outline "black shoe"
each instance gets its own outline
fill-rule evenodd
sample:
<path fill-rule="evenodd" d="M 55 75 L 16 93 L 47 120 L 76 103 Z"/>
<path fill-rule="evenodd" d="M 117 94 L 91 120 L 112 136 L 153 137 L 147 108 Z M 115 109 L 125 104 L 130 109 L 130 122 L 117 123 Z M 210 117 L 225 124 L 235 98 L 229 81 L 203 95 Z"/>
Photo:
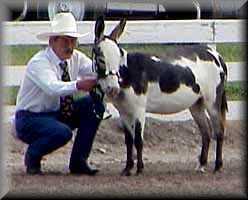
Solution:
<path fill-rule="evenodd" d="M 100 171 L 97 169 L 93 169 L 88 166 L 88 164 L 86 164 L 78 168 L 70 168 L 71 175 L 72 174 L 79 174 L 83 175 L 83 174 L 91 176 L 97 175 L 95 174 L 98 172 Z"/>
<path fill-rule="evenodd" d="M 27 167 L 26 169 L 26 173 L 30 175 L 42 175 L 42 172 L 40 168 L 31 167 Z"/>
<path fill-rule="evenodd" d="M 40 161 L 41 163 L 41 158 L 37 158 L 30 155 L 31 154 L 26 153 L 25 156 L 25 160 L 24 160 L 26 167 L 26 173 L 32 175 L 38 174 L 42 174 L 41 170 L 41 166 Z"/>

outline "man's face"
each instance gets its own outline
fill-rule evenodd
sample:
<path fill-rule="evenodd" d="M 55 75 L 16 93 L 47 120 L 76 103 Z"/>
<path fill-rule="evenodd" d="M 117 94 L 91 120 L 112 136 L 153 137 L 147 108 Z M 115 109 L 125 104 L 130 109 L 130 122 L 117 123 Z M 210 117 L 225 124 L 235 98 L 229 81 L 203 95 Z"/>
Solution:
<path fill-rule="evenodd" d="M 78 39 L 73 37 L 67 36 L 56 36 L 51 39 L 50 45 L 53 49 L 54 51 L 61 60 L 69 59 L 72 55 L 73 51 L 76 46 L 77 40 Z"/>

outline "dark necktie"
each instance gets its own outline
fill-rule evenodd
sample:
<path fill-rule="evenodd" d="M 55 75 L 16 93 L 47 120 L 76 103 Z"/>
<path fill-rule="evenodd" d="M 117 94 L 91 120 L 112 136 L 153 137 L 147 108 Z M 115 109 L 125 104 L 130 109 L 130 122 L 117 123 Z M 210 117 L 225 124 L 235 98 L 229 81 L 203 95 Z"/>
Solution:
<path fill-rule="evenodd" d="M 70 119 L 71 119 L 73 108 L 73 95 L 66 95 L 68 96 L 64 96 L 60 97 L 60 110 L 61 116 L 63 120 L 68 121 Z M 70 76 L 69 76 L 67 63 L 65 60 L 63 63 L 62 61 L 59 65 L 61 68 L 63 72 L 62 75 L 62 81 L 70 81 Z"/>

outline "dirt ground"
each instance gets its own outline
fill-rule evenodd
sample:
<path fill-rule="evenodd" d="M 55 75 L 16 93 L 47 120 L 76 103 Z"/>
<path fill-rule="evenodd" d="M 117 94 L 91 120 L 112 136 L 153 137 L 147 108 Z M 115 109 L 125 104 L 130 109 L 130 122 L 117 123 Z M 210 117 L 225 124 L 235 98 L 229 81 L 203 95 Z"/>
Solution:
<path fill-rule="evenodd" d="M 198 162 L 198 155 L 200 154 L 201 138 L 197 126 L 193 121 L 177 122 L 165 122 L 157 120 L 151 118 L 147 118 L 144 136 L 144 157 L 145 169 L 143 175 L 135 176 L 135 167 L 132 175 L 128 177 L 121 176 L 120 173 L 125 165 L 126 151 L 124 143 L 124 135 L 119 128 L 117 119 L 110 119 L 102 122 L 93 147 L 92 153 L 90 157 L 90 163 L 101 170 L 95 177 L 73 175 L 69 174 L 68 167 L 68 161 L 73 140 L 65 146 L 57 151 L 43 158 L 42 163 L 42 169 L 45 175 L 26 175 L 23 160 L 25 150 L 27 146 L 9 135 L 8 140 L 7 172 L 9 179 L 9 192 L 5 197 L 52 198 L 89 198 L 93 197 L 108 198 L 129 198 L 150 197 L 154 198 L 171 197 L 215 197 L 219 198 L 224 197 L 247 197 L 246 170 L 246 127 L 244 121 L 227 121 L 227 127 L 225 137 L 223 153 L 224 165 L 222 172 L 213 174 L 215 155 L 215 141 L 212 140 L 210 148 L 208 165 L 206 173 L 201 173 L 195 170 Z M 10 125 L 5 123 L 4 127 L 9 133 Z"/>

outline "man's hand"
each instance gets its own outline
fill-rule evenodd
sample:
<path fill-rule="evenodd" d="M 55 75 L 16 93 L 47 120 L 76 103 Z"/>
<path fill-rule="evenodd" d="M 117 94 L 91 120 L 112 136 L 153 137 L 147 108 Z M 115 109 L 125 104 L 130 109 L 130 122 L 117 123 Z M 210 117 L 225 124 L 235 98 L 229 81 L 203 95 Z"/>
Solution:
<path fill-rule="evenodd" d="M 94 86 L 96 85 L 97 81 L 97 77 L 94 75 L 87 75 L 82 77 L 78 80 L 77 81 L 76 86 L 78 90 L 89 91 L 91 91 Z"/>

